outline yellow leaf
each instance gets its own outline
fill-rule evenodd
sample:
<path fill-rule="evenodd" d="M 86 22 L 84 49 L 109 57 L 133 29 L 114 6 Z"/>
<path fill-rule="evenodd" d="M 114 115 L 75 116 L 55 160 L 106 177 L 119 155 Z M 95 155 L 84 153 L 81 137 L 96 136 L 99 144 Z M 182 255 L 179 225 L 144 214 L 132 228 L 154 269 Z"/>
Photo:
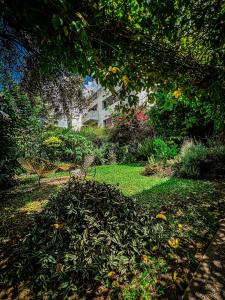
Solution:
<path fill-rule="evenodd" d="M 179 229 L 183 229 L 183 225 L 179 223 L 178 226 Z"/>
<path fill-rule="evenodd" d="M 120 71 L 121 70 L 117 67 L 112 67 L 111 72 L 114 74 Z"/>
<path fill-rule="evenodd" d="M 129 79 L 128 79 L 127 75 L 123 75 L 125 76 L 122 76 L 121 80 L 123 81 L 125 87 L 127 87 L 129 83 Z"/>
<path fill-rule="evenodd" d="M 170 247 L 175 249 L 179 247 L 179 239 L 171 238 L 172 239 L 168 240 L 168 243 Z"/>
<path fill-rule="evenodd" d="M 174 92 L 172 95 L 173 96 L 176 98 L 179 98 L 182 94 L 182 93 L 180 88 L 179 88 L 175 91 Z"/>
<path fill-rule="evenodd" d="M 200 242 L 197 242 L 196 244 L 196 248 L 199 249 L 200 249 L 204 248 L 204 244 Z"/>
<path fill-rule="evenodd" d="M 156 219 L 161 219 L 166 221 L 167 219 L 167 218 L 164 214 L 160 213 L 156 215 Z"/>
<path fill-rule="evenodd" d="M 147 255 L 143 255 L 142 257 L 142 261 L 145 263 L 148 263 L 149 259 Z"/>
<path fill-rule="evenodd" d="M 63 228 L 64 224 L 65 223 L 54 223 L 56 224 L 52 224 L 51 227 L 55 227 L 53 228 L 58 229 Z"/>
<path fill-rule="evenodd" d="M 173 281 L 179 285 L 180 284 L 184 282 L 182 278 L 178 276 L 178 274 L 176 270 L 173 274 Z"/>
<path fill-rule="evenodd" d="M 158 245 L 157 247 L 156 245 L 152 247 L 152 251 L 154 252 L 158 250 Z"/>
<path fill-rule="evenodd" d="M 107 278 L 112 278 L 117 274 L 113 271 L 110 271 L 107 276 L 109 277 Z"/>

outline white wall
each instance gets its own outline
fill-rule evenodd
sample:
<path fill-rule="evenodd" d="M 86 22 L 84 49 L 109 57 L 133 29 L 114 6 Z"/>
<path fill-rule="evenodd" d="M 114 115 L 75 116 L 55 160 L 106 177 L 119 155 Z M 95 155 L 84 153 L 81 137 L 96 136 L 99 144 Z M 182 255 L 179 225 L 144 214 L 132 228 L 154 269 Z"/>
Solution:
<path fill-rule="evenodd" d="M 84 113 L 82 117 L 82 123 L 84 124 L 86 121 L 91 120 L 96 120 L 98 124 L 98 126 L 104 126 L 104 120 L 108 119 L 112 113 L 115 109 L 115 106 L 119 105 L 119 100 L 111 105 L 106 109 L 104 109 L 103 103 L 108 97 L 112 95 L 110 91 L 106 91 L 106 90 L 102 88 L 98 90 L 98 97 L 92 102 L 88 108 Z M 139 97 L 139 104 L 142 105 L 145 103 L 148 98 L 148 95 L 146 91 L 141 92 L 136 95 Z M 96 104 L 97 106 L 97 111 L 92 111 L 92 109 Z"/>
<path fill-rule="evenodd" d="M 76 131 L 80 131 L 80 130 L 82 126 L 82 115 L 77 113 L 75 113 L 72 120 L 72 128 Z M 67 121 L 65 117 L 58 119 L 57 125 L 62 128 L 67 128 Z"/>

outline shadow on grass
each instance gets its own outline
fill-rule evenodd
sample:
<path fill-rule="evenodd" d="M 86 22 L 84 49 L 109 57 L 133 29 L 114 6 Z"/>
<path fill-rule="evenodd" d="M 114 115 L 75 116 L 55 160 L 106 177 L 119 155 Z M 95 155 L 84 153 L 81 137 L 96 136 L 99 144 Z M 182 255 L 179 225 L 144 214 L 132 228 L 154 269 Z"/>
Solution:
<path fill-rule="evenodd" d="M 160 184 L 158 184 L 138 194 L 134 195 L 140 202 L 150 208 L 159 212 L 162 211 L 175 215 L 177 211 L 181 211 L 180 221 L 189 223 L 192 227 L 196 225 L 196 233 L 201 226 L 202 229 L 207 228 L 210 232 L 215 230 L 218 225 L 219 220 L 224 217 L 225 207 L 225 184 L 220 182 L 199 181 L 187 180 L 182 180 L 174 178 L 169 178 L 168 180 Z"/>
<path fill-rule="evenodd" d="M 29 227 L 35 214 L 41 213 L 45 205 L 46 205 L 51 194 L 57 192 L 65 181 L 56 178 L 48 180 L 42 183 L 40 188 L 37 183 L 37 178 L 34 176 L 20 179 L 20 183 L 13 188 L 6 190 L 0 192 L 0 199 L 1 197 L 0 206 L 0 249 L 2 253 L 8 255 L 8 251 L 9 247 L 11 248 L 18 243 L 20 239 L 27 227 Z"/>

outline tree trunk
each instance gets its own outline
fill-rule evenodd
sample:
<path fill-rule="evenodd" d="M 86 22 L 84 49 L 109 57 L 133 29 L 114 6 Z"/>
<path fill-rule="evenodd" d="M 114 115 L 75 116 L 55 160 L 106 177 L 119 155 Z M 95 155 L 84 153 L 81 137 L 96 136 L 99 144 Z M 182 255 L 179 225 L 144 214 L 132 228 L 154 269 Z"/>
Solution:
<path fill-rule="evenodd" d="M 67 114 L 66 119 L 67 117 L 67 128 L 72 129 L 72 114 Z"/>

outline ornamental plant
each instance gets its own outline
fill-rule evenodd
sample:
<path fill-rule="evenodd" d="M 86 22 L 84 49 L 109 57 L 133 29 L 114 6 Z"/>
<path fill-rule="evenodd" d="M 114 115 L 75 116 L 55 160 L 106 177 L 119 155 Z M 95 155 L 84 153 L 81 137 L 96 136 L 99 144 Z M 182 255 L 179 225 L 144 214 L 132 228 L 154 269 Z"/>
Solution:
<path fill-rule="evenodd" d="M 90 181 L 80 181 L 74 180 L 69 183 L 60 193 L 52 198 L 44 211 L 33 220 L 22 243 L 13 254 L 11 262 L 11 269 L 7 271 L 7 282 L 15 283 L 22 280 L 26 283 L 29 279 L 29 289 L 38 290 L 40 297 L 45 293 L 60 300 L 72 293 L 84 293 L 87 289 L 92 290 L 102 280 L 106 280 L 109 276 L 109 272 L 113 272 L 125 279 L 130 274 L 135 271 L 137 264 L 141 262 L 142 255 L 156 243 L 153 224 L 157 221 L 154 215 L 151 216 L 150 211 L 132 199 L 124 196 L 113 186 Z"/>
<path fill-rule="evenodd" d="M 56 160 L 59 155 L 60 155 L 60 151 L 62 148 L 63 144 L 64 144 L 62 140 L 55 136 L 50 136 L 50 137 L 43 141 L 43 144 L 42 142 L 45 152 L 46 152 L 48 157 L 52 160 Z"/>
<path fill-rule="evenodd" d="M 112 118 L 113 120 L 113 126 L 109 130 L 109 140 L 114 143 L 118 143 L 120 147 L 126 146 L 129 150 L 129 154 L 137 159 L 141 156 L 138 150 L 139 143 L 141 143 L 144 139 L 148 138 L 152 138 L 154 136 L 154 132 L 152 128 L 148 123 L 148 119 L 145 113 L 144 109 L 134 107 L 132 108 L 126 108 L 122 107 L 115 112 Z"/>
<path fill-rule="evenodd" d="M 65 129 L 55 128 L 55 129 L 44 132 L 43 137 L 43 151 L 47 154 L 48 159 L 53 160 L 57 159 L 57 160 L 73 162 L 79 163 L 83 161 L 84 157 L 92 153 L 94 148 L 93 143 L 81 134 L 70 129 Z"/>

